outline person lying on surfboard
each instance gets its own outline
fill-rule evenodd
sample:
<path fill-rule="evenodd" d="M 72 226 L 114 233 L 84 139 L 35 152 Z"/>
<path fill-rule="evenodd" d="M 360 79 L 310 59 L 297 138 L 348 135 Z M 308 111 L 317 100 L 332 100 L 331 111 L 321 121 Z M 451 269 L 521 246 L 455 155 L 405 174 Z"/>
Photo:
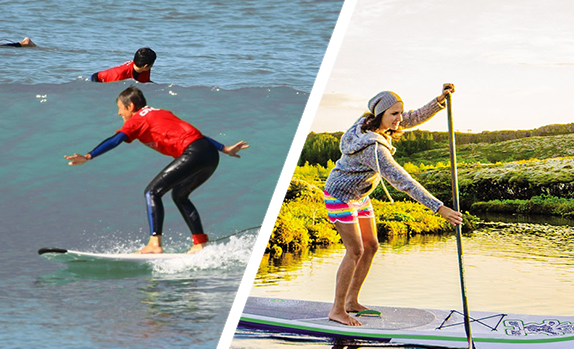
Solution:
<path fill-rule="evenodd" d="M 14 42 L 10 40 L 6 40 L 7 41 L 11 41 L 8 43 L 0 44 L 0 46 L 9 47 L 37 47 L 37 46 L 29 37 L 25 37 L 24 39 L 19 42 Z M 0 42 L 5 40 L 2 39 Z"/>
<path fill-rule="evenodd" d="M 132 61 L 129 61 L 121 65 L 105 70 L 94 73 L 89 80 L 95 82 L 107 83 L 111 82 L 132 79 L 142 83 L 146 83 L 151 82 L 151 70 L 157 57 L 155 52 L 151 48 L 145 47 L 137 50 Z"/>
<path fill-rule="evenodd" d="M 163 253 L 162 242 L 162 231 L 164 215 L 162 197 L 171 190 L 173 199 L 191 232 L 193 239 L 193 246 L 187 253 L 194 253 L 202 249 L 209 240 L 203 229 L 198 211 L 189 199 L 189 195 L 209 178 L 216 170 L 219 160 L 218 150 L 230 156 L 239 158 L 238 152 L 249 147 L 246 142 L 241 141 L 231 146 L 226 146 L 204 135 L 196 128 L 167 110 L 157 109 L 148 106 L 142 91 L 132 86 L 119 94 L 117 98 L 118 113 L 124 121 L 122 128 L 113 136 L 105 140 L 86 155 L 75 154 L 71 156 L 65 156 L 70 166 L 81 165 L 114 148 L 123 142 L 130 143 L 137 139 L 144 144 L 165 155 L 176 158 L 156 176 L 144 190 L 151 233 L 147 246 L 135 253 Z"/>
<path fill-rule="evenodd" d="M 371 99 L 368 104 L 369 111 L 359 118 L 341 138 L 342 156 L 331 171 L 325 184 L 324 198 L 330 222 L 334 223 L 346 248 L 346 253 L 337 272 L 335 299 L 329 314 L 329 319 L 351 326 L 360 326 L 361 322 L 347 313 L 362 311 L 367 309 L 358 302 L 358 296 L 379 245 L 374 214 L 369 195 L 383 178 L 393 185 L 396 189 L 403 191 L 454 225 L 462 224 L 462 214 L 445 206 L 427 191 L 402 168 L 392 157 L 396 149 L 391 144 L 392 139 L 398 139 L 402 133 L 402 129 L 414 127 L 428 120 L 445 107 L 446 94 L 454 92 L 454 84 L 444 84 L 442 94 L 423 107 L 414 111 L 404 112 L 402 99 L 396 94 L 389 91 L 383 91 Z"/>

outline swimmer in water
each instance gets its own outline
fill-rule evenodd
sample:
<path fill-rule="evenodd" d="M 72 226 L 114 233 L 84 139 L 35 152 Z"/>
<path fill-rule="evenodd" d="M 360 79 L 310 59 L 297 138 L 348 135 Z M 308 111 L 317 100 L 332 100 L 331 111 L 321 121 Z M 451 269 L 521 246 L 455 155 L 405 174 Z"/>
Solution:
<path fill-rule="evenodd" d="M 149 48 L 145 47 L 140 49 L 134 54 L 134 59 L 123 64 L 106 70 L 95 73 L 91 76 L 91 81 L 105 83 L 129 79 L 133 79 L 139 82 L 144 83 L 150 82 L 151 69 L 157 57 L 155 52 Z"/>
<path fill-rule="evenodd" d="M 22 41 L 18 42 L 14 42 L 10 40 L 6 40 L 6 41 L 10 41 L 10 43 L 4 44 L 0 44 L 0 46 L 7 47 L 37 47 L 37 46 L 29 37 L 25 37 Z M 4 41 L 2 40 L 0 40 L 0 41 Z"/>

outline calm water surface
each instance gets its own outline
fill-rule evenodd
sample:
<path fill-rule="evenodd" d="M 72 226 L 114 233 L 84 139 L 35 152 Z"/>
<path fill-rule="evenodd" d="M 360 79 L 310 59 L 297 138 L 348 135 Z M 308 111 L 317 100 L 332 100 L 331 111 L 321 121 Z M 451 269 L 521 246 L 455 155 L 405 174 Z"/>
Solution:
<path fill-rule="evenodd" d="M 523 223 L 488 223 L 485 227 L 463 238 L 468 297 L 470 310 L 550 315 L 574 315 L 574 303 L 571 298 L 574 293 L 574 228 L 567 226 L 557 226 Z M 361 301 L 365 304 L 406 307 L 462 310 L 455 235 L 447 236 L 417 236 L 409 238 L 396 238 L 382 242 L 361 294 Z M 289 254 L 280 259 L 264 259 L 251 292 L 251 296 L 290 298 L 332 302 L 336 270 L 345 252 L 341 245 L 325 249 L 321 249 L 298 256 Z M 233 348 L 284 348 L 300 346 L 307 348 L 332 348 L 329 344 L 310 341 L 297 342 L 276 338 L 253 340 L 258 334 L 241 329 L 233 343 Z"/>

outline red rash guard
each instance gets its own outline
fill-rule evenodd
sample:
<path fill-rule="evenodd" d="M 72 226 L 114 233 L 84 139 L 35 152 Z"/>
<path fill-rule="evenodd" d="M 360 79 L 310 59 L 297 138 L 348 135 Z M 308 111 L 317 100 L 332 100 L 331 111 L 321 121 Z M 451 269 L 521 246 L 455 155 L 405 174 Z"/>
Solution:
<path fill-rule="evenodd" d="M 110 82 L 123 80 L 128 79 L 134 79 L 143 83 L 150 82 L 150 74 L 151 70 L 146 71 L 139 73 L 137 80 L 133 75 L 134 72 L 133 67 L 134 61 L 128 61 L 122 65 L 98 72 L 98 78 L 100 82 Z"/>
<path fill-rule="evenodd" d="M 125 142 L 130 143 L 136 139 L 153 149 L 163 154 L 176 158 L 182 155 L 187 146 L 196 140 L 204 138 L 200 131 L 190 124 L 180 119 L 168 110 L 157 109 L 147 106 L 138 111 L 135 115 L 128 120 L 118 132 L 124 133 L 128 138 Z"/>

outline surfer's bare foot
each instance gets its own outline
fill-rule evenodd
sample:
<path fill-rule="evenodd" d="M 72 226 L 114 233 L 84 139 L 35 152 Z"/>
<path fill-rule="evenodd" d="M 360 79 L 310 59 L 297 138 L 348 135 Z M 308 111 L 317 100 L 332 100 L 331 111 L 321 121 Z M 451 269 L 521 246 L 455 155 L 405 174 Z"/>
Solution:
<path fill-rule="evenodd" d="M 163 253 L 163 249 L 162 247 L 154 246 L 149 246 L 149 245 L 136 252 L 133 253 L 136 254 L 159 254 Z"/>
<path fill-rule="evenodd" d="M 163 253 L 163 250 L 161 242 L 161 236 L 159 235 L 151 235 L 148 244 L 144 248 L 139 251 L 135 252 L 135 254 L 159 254 Z"/>
<path fill-rule="evenodd" d="M 202 243 L 198 244 L 194 244 L 187 252 L 187 254 L 194 254 L 199 252 L 205 247 L 205 243 Z"/>
<path fill-rule="evenodd" d="M 29 37 L 25 37 L 20 43 L 23 47 L 36 47 L 36 45 Z"/>
<path fill-rule="evenodd" d="M 338 322 L 344 325 L 351 326 L 362 326 L 362 323 L 355 318 L 351 316 L 346 312 L 337 312 L 332 309 L 330 313 L 329 314 L 329 319 L 332 321 Z"/>

